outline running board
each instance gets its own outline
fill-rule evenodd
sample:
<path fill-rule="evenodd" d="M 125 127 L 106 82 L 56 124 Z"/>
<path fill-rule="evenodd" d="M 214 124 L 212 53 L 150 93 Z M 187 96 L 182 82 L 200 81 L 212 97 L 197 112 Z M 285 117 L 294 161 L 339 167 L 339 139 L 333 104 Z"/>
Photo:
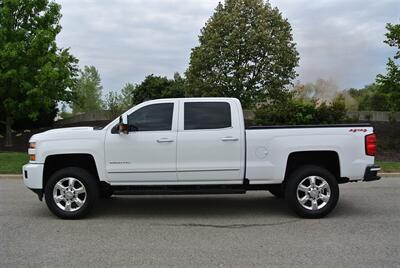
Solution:
<path fill-rule="evenodd" d="M 165 194 L 172 195 L 183 195 L 206 194 L 245 194 L 246 192 L 242 185 L 234 185 L 234 187 L 229 187 L 223 186 L 219 187 L 211 186 L 171 186 L 167 187 L 151 186 L 115 186 L 111 188 L 114 190 L 114 195 L 161 195 Z"/>

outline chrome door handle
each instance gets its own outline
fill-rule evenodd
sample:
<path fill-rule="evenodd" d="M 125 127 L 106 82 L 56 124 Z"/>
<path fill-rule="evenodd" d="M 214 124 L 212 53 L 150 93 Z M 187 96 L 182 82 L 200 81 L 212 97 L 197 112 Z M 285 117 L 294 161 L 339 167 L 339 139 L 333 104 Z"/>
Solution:
<path fill-rule="evenodd" d="M 169 143 L 174 141 L 174 140 L 167 138 L 161 138 L 156 140 L 158 141 L 156 142 L 161 143 Z"/>
<path fill-rule="evenodd" d="M 228 136 L 229 137 L 225 137 L 220 140 L 224 141 L 238 141 L 239 139 L 234 137 Z"/>

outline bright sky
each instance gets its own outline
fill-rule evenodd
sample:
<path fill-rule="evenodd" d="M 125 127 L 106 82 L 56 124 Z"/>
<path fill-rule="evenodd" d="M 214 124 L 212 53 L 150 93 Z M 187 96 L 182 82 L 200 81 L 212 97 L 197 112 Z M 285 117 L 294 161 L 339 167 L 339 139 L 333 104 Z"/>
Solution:
<path fill-rule="evenodd" d="M 61 22 L 63 29 L 58 38 L 59 46 L 70 47 L 73 54 L 80 59 L 80 66 L 93 65 L 99 70 L 105 91 L 113 90 L 118 92 L 127 82 L 140 83 L 146 75 L 152 74 L 172 77 L 174 72 L 183 73 L 187 67 L 191 49 L 198 44 L 198 36 L 207 19 L 211 16 L 219 0 L 119 0 L 115 1 L 103 0 L 56 0 L 62 7 L 63 18 Z M 393 56 L 394 51 L 383 43 L 386 22 L 400 23 L 400 0 L 270 0 L 271 6 L 277 6 L 292 25 L 294 37 L 301 58 L 298 70 L 299 75 L 298 79 L 302 82 L 311 82 L 319 78 L 334 79 L 341 88 L 361 87 L 372 82 L 377 74 L 384 72 L 387 58 Z"/>

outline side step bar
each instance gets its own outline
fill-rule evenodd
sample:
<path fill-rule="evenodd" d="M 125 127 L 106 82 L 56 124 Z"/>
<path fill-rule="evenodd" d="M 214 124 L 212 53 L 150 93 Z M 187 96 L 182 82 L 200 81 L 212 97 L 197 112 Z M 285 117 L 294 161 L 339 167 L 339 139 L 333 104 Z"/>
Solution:
<path fill-rule="evenodd" d="M 213 194 L 244 194 L 247 192 L 244 190 L 220 190 L 216 189 L 214 190 L 114 190 L 114 195 L 195 195 L 208 194 L 212 195 Z"/>
<path fill-rule="evenodd" d="M 217 186 L 212 185 L 192 186 L 188 185 L 186 186 L 124 186 L 113 186 L 114 195 L 163 195 L 161 194 L 175 195 L 212 194 L 245 194 L 246 190 L 243 185 L 229 185 Z"/>

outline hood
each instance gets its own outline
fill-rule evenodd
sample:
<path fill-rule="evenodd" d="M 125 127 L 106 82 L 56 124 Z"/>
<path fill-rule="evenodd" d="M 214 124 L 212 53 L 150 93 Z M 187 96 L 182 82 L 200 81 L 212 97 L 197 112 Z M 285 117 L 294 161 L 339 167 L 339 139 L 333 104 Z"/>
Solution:
<path fill-rule="evenodd" d="M 30 142 L 33 142 L 45 140 L 50 140 L 71 139 L 82 139 L 89 138 L 93 137 L 93 133 L 96 132 L 93 127 L 71 127 L 69 128 L 59 128 L 50 130 L 40 133 L 36 134 L 31 137 Z"/>

